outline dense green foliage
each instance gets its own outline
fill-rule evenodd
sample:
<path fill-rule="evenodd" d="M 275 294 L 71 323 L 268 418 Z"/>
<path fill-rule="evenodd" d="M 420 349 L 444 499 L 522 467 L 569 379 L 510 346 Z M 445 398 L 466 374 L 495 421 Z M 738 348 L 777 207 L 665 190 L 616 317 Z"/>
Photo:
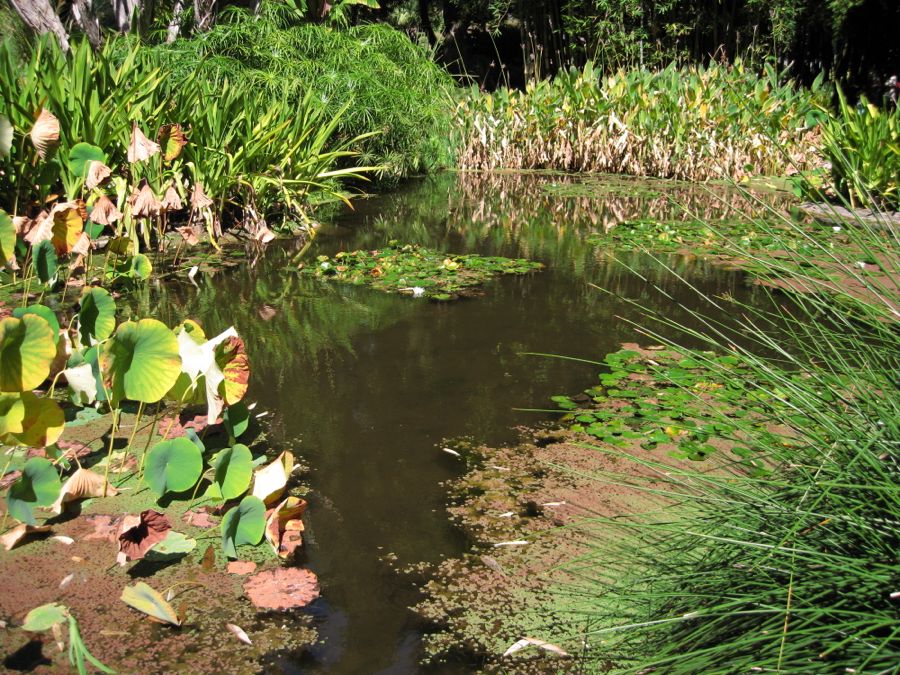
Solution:
<path fill-rule="evenodd" d="M 173 95 L 181 93 L 183 80 L 195 73 L 205 81 L 217 82 L 227 78 L 244 90 L 259 90 L 269 102 L 294 106 L 310 95 L 324 119 L 337 119 L 338 140 L 347 141 L 361 134 L 373 133 L 360 144 L 362 164 L 382 166 L 382 176 L 394 179 L 449 163 L 447 142 L 448 108 L 452 78 L 431 60 L 430 55 L 398 31 L 384 25 L 363 25 L 343 30 L 324 25 L 291 22 L 291 16 L 266 3 L 259 17 L 238 9 L 227 11 L 211 31 L 171 44 L 146 48 L 143 54 L 170 74 L 166 86 Z"/>
<path fill-rule="evenodd" d="M 572 69 L 553 78 L 529 84 L 525 92 L 499 91 L 491 95 L 474 94 L 457 109 L 456 118 L 465 135 L 459 163 L 466 168 L 554 169 L 607 172 L 683 179 L 740 178 L 749 174 L 783 174 L 790 167 L 811 168 L 817 161 L 812 143 L 820 115 L 817 104 L 822 102 L 825 90 L 818 84 L 810 90 L 796 88 L 770 65 L 760 75 L 743 65 L 676 68 L 674 64 L 659 72 L 643 70 L 620 71 L 604 78 L 589 64 L 582 70 Z"/>

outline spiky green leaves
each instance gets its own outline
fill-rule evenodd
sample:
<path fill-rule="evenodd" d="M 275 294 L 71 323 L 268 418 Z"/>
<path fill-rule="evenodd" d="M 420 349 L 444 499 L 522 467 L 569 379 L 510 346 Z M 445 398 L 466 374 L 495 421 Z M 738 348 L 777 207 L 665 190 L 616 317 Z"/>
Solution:
<path fill-rule="evenodd" d="M 53 504 L 59 493 L 61 484 L 55 468 L 51 462 L 44 458 L 38 457 L 33 457 L 26 462 L 21 475 L 10 487 L 7 497 L 7 505 L 9 514 L 23 523 L 34 525 L 35 521 L 33 510 L 35 506 L 49 506 Z"/>
<path fill-rule="evenodd" d="M 175 334 L 160 321 L 153 319 L 143 319 L 137 322 L 129 321 L 122 323 L 104 346 L 100 361 L 101 370 L 111 403 L 116 407 L 123 400 L 127 399 L 149 403 L 159 401 L 174 385 L 181 370 L 181 360 Z"/>
<path fill-rule="evenodd" d="M 41 384 L 47 377 L 56 352 L 57 336 L 48 322 L 36 314 L 29 314 L 19 318 L 9 317 L 0 321 L 0 391 L 9 392 L 18 392 L 32 390 Z"/>
<path fill-rule="evenodd" d="M 161 496 L 169 492 L 183 492 L 193 487 L 202 474 L 203 462 L 201 451 L 192 441 L 185 437 L 181 437 L 159 443 L 150 450 L 146 462 L 145 481 L 156 494 Z"/>

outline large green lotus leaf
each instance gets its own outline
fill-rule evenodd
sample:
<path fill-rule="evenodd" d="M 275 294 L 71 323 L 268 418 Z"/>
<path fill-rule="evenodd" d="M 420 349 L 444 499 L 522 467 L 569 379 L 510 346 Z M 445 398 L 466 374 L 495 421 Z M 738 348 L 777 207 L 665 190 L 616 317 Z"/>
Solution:
<path fill-rule="evenodd" d="M 183 492 L 194 486 L 202 473 L 203 463 L 201 452 L 197 446 L 190 440 L 184 437 L 179 437 L 171 440 L 160 442 L 151 449 L 147 457 L 144 479 L 150 488 L 157 494 L 161 496 L 168 492 Z"/>
<path fill-rule="evenodd" d="M 213 483 L 218 489 L 221 496 L 224 500 L 234 499 L 244 493 L 249 487 L 253 472 L 253 460 L 252 455 L 248 447 L 242 444 L 236 444 L 232 447 L 224 449 L 218 453 L 214 466 L 214 474 Z"/>
<path fill-rule="evenodd" d="M 0 266 L 4 265 L 15 257 L 16 232 L 15 226 L 10 216 L 0 208 Z"/>
<path fill-rule="evenodd" d="M 31 632 L 43 632 L 64 621 L 68 620 L 69 616 L 67 608 L 65 606 L 55 603 L 49 603 L 33 609 L 26 615 L 24 623 L 21 628 L 26 631 Z"/>
<path fill-rule="evenodd" d="M 136 254 L 129 259 L 127 263 L 127 271 L 128 275 L 135 279 L 146 280 L 150 278 L 152 271 L 152 264 L 147 256 L 143 254 Z"/>
<path fill-rule="evenodd" d="M 22 431 L 14 434 L 13 438 L 21 445 L 32 447 L 45 447 L 56 442 L 62 434 L 65 424 L 65 416 L 63 411 L 55 400 L 36 396 L 33 392 L 22 392 L 20 396 L 24 407 L 24 416 L 22 422 Z"/>
<path fill-rule="evenodd" d="M 107 160 L 106 154 L 99 147 L 86 143 L 81 142 L 73 146 L 69 152 L 68 161 L 68 167 L 72 174 L 79 178 L 83 178 L 86 174 L 88 164 L 93 161 L 97 161 L 105 164 Z"/>
<path fill-rule="evenodd" d="M 57 353 L 57 337 L 49 323 L 36 314 L 28 314 L 21 318 L 9 317 L 0 321 L 0 391 L 10 392 L 31 390 L 37 387 L 48 377 L 51 365 Z"/>
<path fill-rule="evenodd" d="M 81 344 L 87 346 L 103 340 L 110 336 L 115 328 L 116 305 L 114 300 L 108 291 L 100 287 L 86 287 L 82 292 L 78 317 L 78 333 Z"/>
<path fill-rule="evenodd" d="M 174 385 L 181 371 L 181 360 L 175 334 L 160 321 L 153 319 L 143 319 L 137 322 L 129 321 L 120 324 L 113 336 L 104 345 L 100 361 L 101 370 L 111 402 L 116 408 L 122 400 L 127 399 L 149 403 L 159 401 Z"/>
<path fill-rule="evenodd" d="M 221 524 L 222 542 L 223 550 L 229 558 L 238 558 L 236 547 L 243 544 L 256 545 L 261 541 L 265 528 L 265 505 L 261 499 L 248 494 L 239 505 L 231 509 L 224 517 Z"/>
<path fill-rule="evenodd" d="M 16 440 L 9 435 L 21 433 L 24 429 L 23 424 L 25 416 L 25 406 L 20 393 L 5 393 L 0 395 L 0 443 L 5 443 L 11 445 L 16 444 Z"/>
<path fill-rule="evenodd" d="M 38 304 L 22 307 L 18 307 L 13 310 L 12 315 L 17 318 L 22 318 L 22 316 L 29 314 L 33 314 L 44 318 L 52 328 L 54 335 L 59 335 L 60 327 L 55 313 L 48 307 Z"/>
<path fill-rule="evenodd" d="M 41 282 L 45 284 L 49 284 L 55 281 L 58 265 L 58 259 L 55 248 L 50 240 L 45 240 L 40 242 L 33 248 L 32 255 L 35 270 Z"/>
<path fill-rule="evenodd" d="M 32 525 L 36 523 L 33 512 L 34 506 L 50 506 L 57 498 L 61 486 L 59 477 L 53 464 L 45 458 L 39 457 L 33 457 L 27 461 L 22 470 L 22 474 L 10 487 L 7 497 L 8 513 L 21 522 Z"/>

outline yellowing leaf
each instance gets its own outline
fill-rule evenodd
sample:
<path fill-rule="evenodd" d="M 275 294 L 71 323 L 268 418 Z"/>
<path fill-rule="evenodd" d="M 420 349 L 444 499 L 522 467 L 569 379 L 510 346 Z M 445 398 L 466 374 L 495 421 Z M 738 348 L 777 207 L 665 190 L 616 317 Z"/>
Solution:
<path fill-rule="evenodd" d="M 132 586 L 127 586 L 123 589 L 121 600 L 131 607 L 157 620 L 177 626 L 182 624 L 172 607 L 158 592 L 144 582 L 139 582 Z"/>
<path fill-rule="evenodd" d="M 51 507 L 54 514 L 61 514 L 66 503 L 92 497 L 114 496 L 119 492 L 106 482 L 103 476 L 87 469 L 79 468 L 73 474 L 62 486 L 58 499 Z"/>
<path fill-rule="evenodd" d="M 252 495 L 262 500 L 269 506 L 277 501 L 281 496 L 287 484 L 288 478 L 293 470 L 294 464 L 292 452 L 284 451 L 270 464 L 255 472 Z"/>
<path fill-rule="evenodd" d="M 51 241 L 58 256 L 70 253 L 74 249 L 83 230 L 83 221 L 79 205 L 75 202 L 64 202 L 54 206 L 47 217 L 52 221 L 51 232 Z"/>

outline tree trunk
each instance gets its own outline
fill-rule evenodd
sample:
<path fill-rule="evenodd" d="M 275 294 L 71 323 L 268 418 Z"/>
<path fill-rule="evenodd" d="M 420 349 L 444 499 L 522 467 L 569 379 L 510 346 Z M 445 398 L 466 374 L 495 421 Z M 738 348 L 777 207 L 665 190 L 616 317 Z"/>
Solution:
<path fill-rule="evenodd" d="M 39 34 L 51 32 L 55 35 L 62 49 L 67 52 L 70 50 L 69 37 L 61 21 L 54 11 L 49 0 L 10 0 L 13 7 L 26 25 Z"/>
<path fill-rule="evenodd" d="M 173 9 L 173 14 L 167 29 L 167 35 L 166 42 L 171 43 L 175 41 L 179 35 L 183 13 L 185 5 L 185 0 L 176 0 Z"/>
<path fill-rule="evenodd" d="M 434 47 L 437 42 L 437 38 L 432 26 L 430 18 L 430 0 L 418 0 L 419 15 L 420 23 L 427 37 L 430 46 Z"/>
<path fill-rule="evenodd" d="M 74 18 L 77 23 L 87 37 L 90 43 L 95 50 L 99 49 L 102 43 L 102 39 L 99 21 L 93 10 L 92 0 L 73 0 L 71 11 Z"/>
<path fill-rule="evenodd" d="M 123 34 L 128 33 L 131 29 L 134 18 L 139 5 L 140 0 L 114 0 L 114 10 L 116 21 L 119 32 Z"/>
<path fill-rule="evenodd" d="M 217 6 L 217 0 L 194 0 L 194 14 L 195 26 L 197 30 L 202 32 L 211 28 L 214 25 Z"/>

